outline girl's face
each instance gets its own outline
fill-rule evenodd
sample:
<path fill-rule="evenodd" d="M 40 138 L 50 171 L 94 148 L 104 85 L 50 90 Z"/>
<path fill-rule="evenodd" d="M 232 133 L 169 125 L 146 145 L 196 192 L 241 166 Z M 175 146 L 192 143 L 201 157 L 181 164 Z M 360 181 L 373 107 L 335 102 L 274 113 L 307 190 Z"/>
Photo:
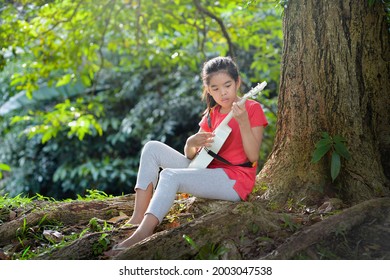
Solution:
<path fill-rule="evenodd" d="M 240 85 L 240 80 L 237 82 L 228 74 L 225 72 L 219 72 L 212 75 L 210 79 L 209 85 L 207 85 L 207 89 L 209 93 L 214 99 L 221 107 L 221 113 L 225 113 L 229 112 L 232 106 L 233 102 L 237 102 L 237 91 Z"/>

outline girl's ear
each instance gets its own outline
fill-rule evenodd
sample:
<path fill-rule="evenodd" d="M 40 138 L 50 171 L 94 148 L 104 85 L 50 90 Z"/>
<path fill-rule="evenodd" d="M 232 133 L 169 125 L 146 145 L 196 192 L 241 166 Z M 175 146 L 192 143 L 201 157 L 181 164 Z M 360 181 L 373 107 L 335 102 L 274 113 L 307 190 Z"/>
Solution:
<path fill-rule="evenodd" d="M 210 89 L 210 87 L 208 86 L 204 87 L 206 88 L 206 92 L 208 96 L 212 96 L 210 92 L 211 92 Z"/>

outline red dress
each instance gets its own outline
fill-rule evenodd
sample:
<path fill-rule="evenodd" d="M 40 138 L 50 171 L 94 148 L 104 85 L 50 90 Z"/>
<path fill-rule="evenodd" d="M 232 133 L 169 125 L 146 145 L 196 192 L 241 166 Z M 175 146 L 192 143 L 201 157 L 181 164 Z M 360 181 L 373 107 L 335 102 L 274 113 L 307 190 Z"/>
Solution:
<path fill-rule="evenodd" d="M 248 195 L 252 192 L 255 182 L 257 169 L 257 165 L 250 167 L 231 166 L 214 159 L 207 168 L 223 168 L 229 178 L 236 181 L 234 187 L 235 191 L 237 192 L 241 199 L 246 200 Z M 249 161 L 246 156 L 243 145 L 239 126 L 236 120 L 233 117 L 228 124 L 233 129 L 218 153 L 218 154 L 233 164 L 241 164 Z M 245 104 L 248 114 L 251 127 L 262 126 L 267 126 L 268 124 L 267 120 L 261 106 L 257 101 L 251 100 L 247 100 Z M 218 126 L 227 115 L 227 114 L 220 114 L 220 106 L 215 106 L 210 113 L 211 119 L 211 129 L 208 125 L 207 116 L 205 115 L 200 122 L 199 125 L 204 131 L 211 132 Z"/>

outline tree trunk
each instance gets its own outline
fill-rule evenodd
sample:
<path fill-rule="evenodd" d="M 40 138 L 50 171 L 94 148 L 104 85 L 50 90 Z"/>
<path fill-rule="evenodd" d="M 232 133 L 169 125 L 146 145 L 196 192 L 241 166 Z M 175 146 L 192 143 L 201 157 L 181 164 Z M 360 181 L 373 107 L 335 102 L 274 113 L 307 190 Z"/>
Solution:
<path fill-rule="evenodd" d="M 371 6 L 365 1 L 344 0 L 327 1 L 303 0 L 301 1 L 289 1 L 284 16 L 284 49 L 282 61 L 277 129 L 274 147 L 264 167 L 258 176 L 258 185 L 267 185 L 267 190 L 262 196 L 281 206 L 290 203 L 317 204 L 325 195 L 332 196 L 338 195 L 351 204 L 361 202 L 371 198 L 389 195 L 390 161 L 390 95 L 390 58 L 389 35 L 384 4 L 380 0 Z M 347 140 L 346 145 L 351 155 L 350 160 L 342 160 L 341 172 L 333 183 L 331 179 L 329 154 L 317 163 L 310 163 L 316 142 L 321 139 L 321 132 L 327 132 L 331 135 L 340 135 Z"/>

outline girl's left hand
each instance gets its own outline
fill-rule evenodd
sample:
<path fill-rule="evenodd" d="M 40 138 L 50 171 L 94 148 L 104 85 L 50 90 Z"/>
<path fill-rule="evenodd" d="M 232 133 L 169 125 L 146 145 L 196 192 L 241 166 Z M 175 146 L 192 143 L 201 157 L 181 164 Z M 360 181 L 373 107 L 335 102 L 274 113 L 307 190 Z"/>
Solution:
<path fill-rule="evenodd" d="M 233 116 L 237 121 L 239 124 L 243 122 L 245 122 L 249 120 L 247 112 L 245 106 L 245 104 L 239 105 L 239 104 L 235 102 L 232 104 L 232 108 Z"/>

